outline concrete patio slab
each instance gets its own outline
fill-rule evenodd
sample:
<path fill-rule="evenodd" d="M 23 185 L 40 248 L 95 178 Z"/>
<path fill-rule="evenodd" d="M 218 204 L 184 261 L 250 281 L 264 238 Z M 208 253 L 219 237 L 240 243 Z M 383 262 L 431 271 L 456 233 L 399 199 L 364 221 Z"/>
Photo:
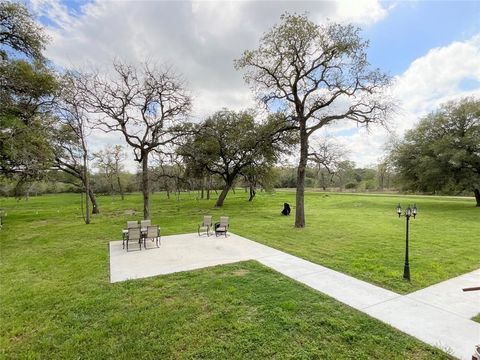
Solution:
<path fill-rule="evenodd" d="M 204 236 L 199 237 L 197 233 L 168 236 L 161 237 L 161 246 L 157 249 L 153 243 L 147 243 L 147 249 L 138 250 L 138 246 L 131 246 L 129 253 L 122 248 L 122 241 L 114 241 L 109 243 L 110 253 L 110 279 L 112 283 L 122 281 L 197 269 L 212 266 L 254 259 L 264 256 L 276 255 L 279 251 L 230 233 L 227 237 Z"/>
<path fill-rule="evenodd" d="M 247 260 L 255 260 L 287 276 L 384 322 L 427 343 L 448 352 L 459 359 L 470 359 L 474 345 L 480 343 L 480 324 L 469 319 L 480 312 L 479 293 L 461 292 L 463 287 L 478 286 L 480 278 L 480 269 L 404 296 L 308 261 L 231 233 L 226 237 L 200 237 L 196 234 L 186 234 L 162 237 L 161 248 L 155 248 L 153 244 L 149 244 L 150 249 L 126 252 L 122 247 L 122 241 L 110 242 L 110 274 L 111 282 L 115 282 L 183 271 Z"/>

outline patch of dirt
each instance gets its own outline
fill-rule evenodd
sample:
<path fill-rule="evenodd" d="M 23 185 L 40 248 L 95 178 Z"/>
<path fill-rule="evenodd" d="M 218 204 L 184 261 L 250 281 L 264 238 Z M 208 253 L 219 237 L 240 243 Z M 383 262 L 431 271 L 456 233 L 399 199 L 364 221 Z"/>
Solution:
<path fill-rule="evenodd" d="M 249 270 L 243 269 L 238 269 L 233 272 L 233 275 L 238 276 L 243 276 L 249 273 Z"/>
<path fill-rule="evenodd" d="M 164 298 L 164 302 L 167 304 L 169 304 L 173 302 L 174 302 L 174 298 L 169 296 L 168 296 Z"/>

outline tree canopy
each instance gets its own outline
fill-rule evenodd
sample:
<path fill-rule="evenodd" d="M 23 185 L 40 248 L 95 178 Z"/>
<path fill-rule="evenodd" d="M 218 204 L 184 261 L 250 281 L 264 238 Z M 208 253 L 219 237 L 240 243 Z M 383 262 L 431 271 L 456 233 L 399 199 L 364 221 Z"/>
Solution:
<path fill-rule="evenodd" d="M 34 21 L 32 16 L 26 7 L 19 3 L 5 1 L 0 3 L 0 44 L 2 44 L 0 51 L 0 58 L 4 60 L 8 58 L 10 52 L 22 53 L 28 57 L 39 60 L 43 60 L 43 53 L 47 39 L 41 27 Z"/>
<path fill-rule="evenodd" d="M 391 155 L 398 172 L 404 188 L 415 191 L 454 193 L 468 190 L 474 192 L 477 206 L 480 206 L 480 100 L 472 98 L 466 98 L 459 101 L 447 103 L 421 120 L 415 128 L 407 132 L 403 140 L 392 150 Z"/>
<path fill-rule="evenodd" d="M 320 26 L 315 24 L 304 15 L 294 15 L 286 13 L 281 18 L 281 22 L 261 37 L 258 49 L 245 51 L 240 59 L 235 61 L 236 68 L 245 70 L 245 80 L 252 88 L 257 98 L 271 108 L 281 108 L 296 124 L 300 141 L 300 158 L 297 173 L 297 185 L 295 227 L 305 227 L 304 200 L 305 172 L 308 159 L 309 141 L 310 135 L 321 128 L 334 122 L 345 119 L 364 124 L 384 122 L 392 104 L 383 94 L 383 90 L 390 82 L 389 76 L 376 69 L 370 69 L 366 53 L 368 42 L 361 39 L 359 29 L 351 25 L 329 24 Z"/>
<path fill-rule="evenodd" d="M 185 144 L 179 148 L 179 152 L 185 159 L 188 167 L 214 174 L 221 176 L 224 181 L 224 188 L 217 201 L 216 206 L 221 207 L 236 178 L 242 175 L 246 177 L 251 175 L 252 167 L 265 168 L 273 165 L 283 151 L 286 151 L 285 146 L 295 141 L 286 130 L 290 125 L 283 116 L 277 114 L 269 116 L 265 123 L 257 123 L 253 115 L 247 111 L 239 112 L 224 110 L 214 114 L 201 124 L 194 126 L 193 135 L 185 140 Z"/>
<path fill-rule="evenodd" d="M 46 41 L 43 31 L 34 21 L 32 16 L 24 6 L 18 3 L 2 2 L 0 6 L 0 162 L 0 170 L 2 174 L 13 177 L 22 182 L 38 178 L 48 168 L 52 158 L 52 152 L 48 141 L 50 134 L 48 128 L 51 120 L 48 114 L 52 103 L 52 99 L 57 89 L 57 84 L 54 72 L 46 66 L 42 54 Z"/>

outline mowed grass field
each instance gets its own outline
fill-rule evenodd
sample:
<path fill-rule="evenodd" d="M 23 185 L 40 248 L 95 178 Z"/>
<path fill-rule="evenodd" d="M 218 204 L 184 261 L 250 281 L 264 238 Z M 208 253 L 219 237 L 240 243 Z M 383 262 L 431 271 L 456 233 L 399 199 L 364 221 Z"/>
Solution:
<path fill-rule="evenodd" d="M 124 201 L 110 197 L 99 197 L 101 211 L 88 226 L 82 223 L 79 195 L 67 194 L 36 197 L 18 202 L 12 199 L 1 199 L 0 205 L 7 213 L 0 235 L 0 358 L 143 358 L 147 359 L 176 358 L 316 358 L 329 359 L 366 358 L 419 359 L 444 358 L 448 356 L 382 323 L 253 262 L 248 262 L 147 279 L 110 284 L 108 276 L 108 242 L 120 238 L 126 220 L 141 219 L 142 202 L 139 194 L 128 195 Z M 251 203 L 246 201 L 246 194 L 237 190 L 237 195 L 230 194 L 223 209 L 213 209 L 214 201 L 197 200 L 195 192 L 168 200 L 164 193 L 152 196 L 152 221 L 161 225 L 163 235 L 194 232 L 203 214 L 230 215 L 231 231 L 400 292 L 408 292 L 479 267 L 479 212 L 469 200 L 433 198 L 411 198 L 309 193 L 306 197 L 307 228 L 300 230 L 293 229 L 293 218 L 279 215 L 284 201 L 294 205 L 294 194 L 290 192 L 262 193 Z M 404 219 L 395 218 L 395 206 L 398 201 L 416 203 L 420 212 L 418 219 L 412 221 L 411 284 L 402 281 L 404 234 Z M 135 216 L 125 214 L 132 210 L 139 212 Z"/>
<path fill-rule="evenodd" d="M 400 293 L 408 293 L 479 268 L 480 260 L 480 208 L 475 208 L 473 199 L 417 196 L 398 196 L 307 193 L 305 199 L 306 229 L 294 229 L 295 194 L 291 191 L 278 191 L 272 194 L 262 192 L 251 202 L 246 201 L 247 194 L 237 189 L 236 194 L 230 193 L 223 208 L 214 209 L 214 200 L 200 200 L 196 193 L 182 193 L 178 200 L 174 195 L 168 200 L 165 194 L 153 194 L 151 202 L 152 222 L 161 226 L 162 235 L 196 232 L 203 215 L 213 215 L 216 222 L 222 214 L 230 217 L 230 231 L 265 244 Z M 10 222 L 24 227 L 27 245 L 36 239 L 44 246 L 63 234 L 78 232 L 86 237 L 93 236 L 105 244 L 109 241 L 121 238 L 121 231 L 127 220 L 143 218 L 141 194 L 129 194 L 123 202 L 119 197 L 99 196 L 101 214 L 93 216 L 91 226 L 81 226 L 80 195 L 64 194 L 44 196 L 18 202 L 12 199 L 2 199 L 0 205 L 8 213 L 6 223 L 7 230 Z M 411 282 L 402 281 L 405 247 L 405 218 L 398 218 L 394 209 L 399 202 L 404 209 L 409 204 L 416 203 L 419 210 L 418 218 L 410 220 L 410 256 Z M 293 214 L 288 217 L 279 215 L 285 201 L 291 204 Z M 15 245 L 25 243 L 16 241 Z M 137 215 L 129 214 L 133 210 Z"/>

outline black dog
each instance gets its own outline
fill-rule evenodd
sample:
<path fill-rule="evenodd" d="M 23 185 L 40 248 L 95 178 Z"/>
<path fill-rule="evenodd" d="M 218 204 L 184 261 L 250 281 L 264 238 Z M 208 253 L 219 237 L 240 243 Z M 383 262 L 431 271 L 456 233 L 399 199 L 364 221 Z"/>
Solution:
<path fill-rule="evenodd" d="M 284 203 L 284 207 L 281 213 L 286 216 L 290 215 L 291 209 L 290 210 L 290 205 L 288 203 Z"/>

